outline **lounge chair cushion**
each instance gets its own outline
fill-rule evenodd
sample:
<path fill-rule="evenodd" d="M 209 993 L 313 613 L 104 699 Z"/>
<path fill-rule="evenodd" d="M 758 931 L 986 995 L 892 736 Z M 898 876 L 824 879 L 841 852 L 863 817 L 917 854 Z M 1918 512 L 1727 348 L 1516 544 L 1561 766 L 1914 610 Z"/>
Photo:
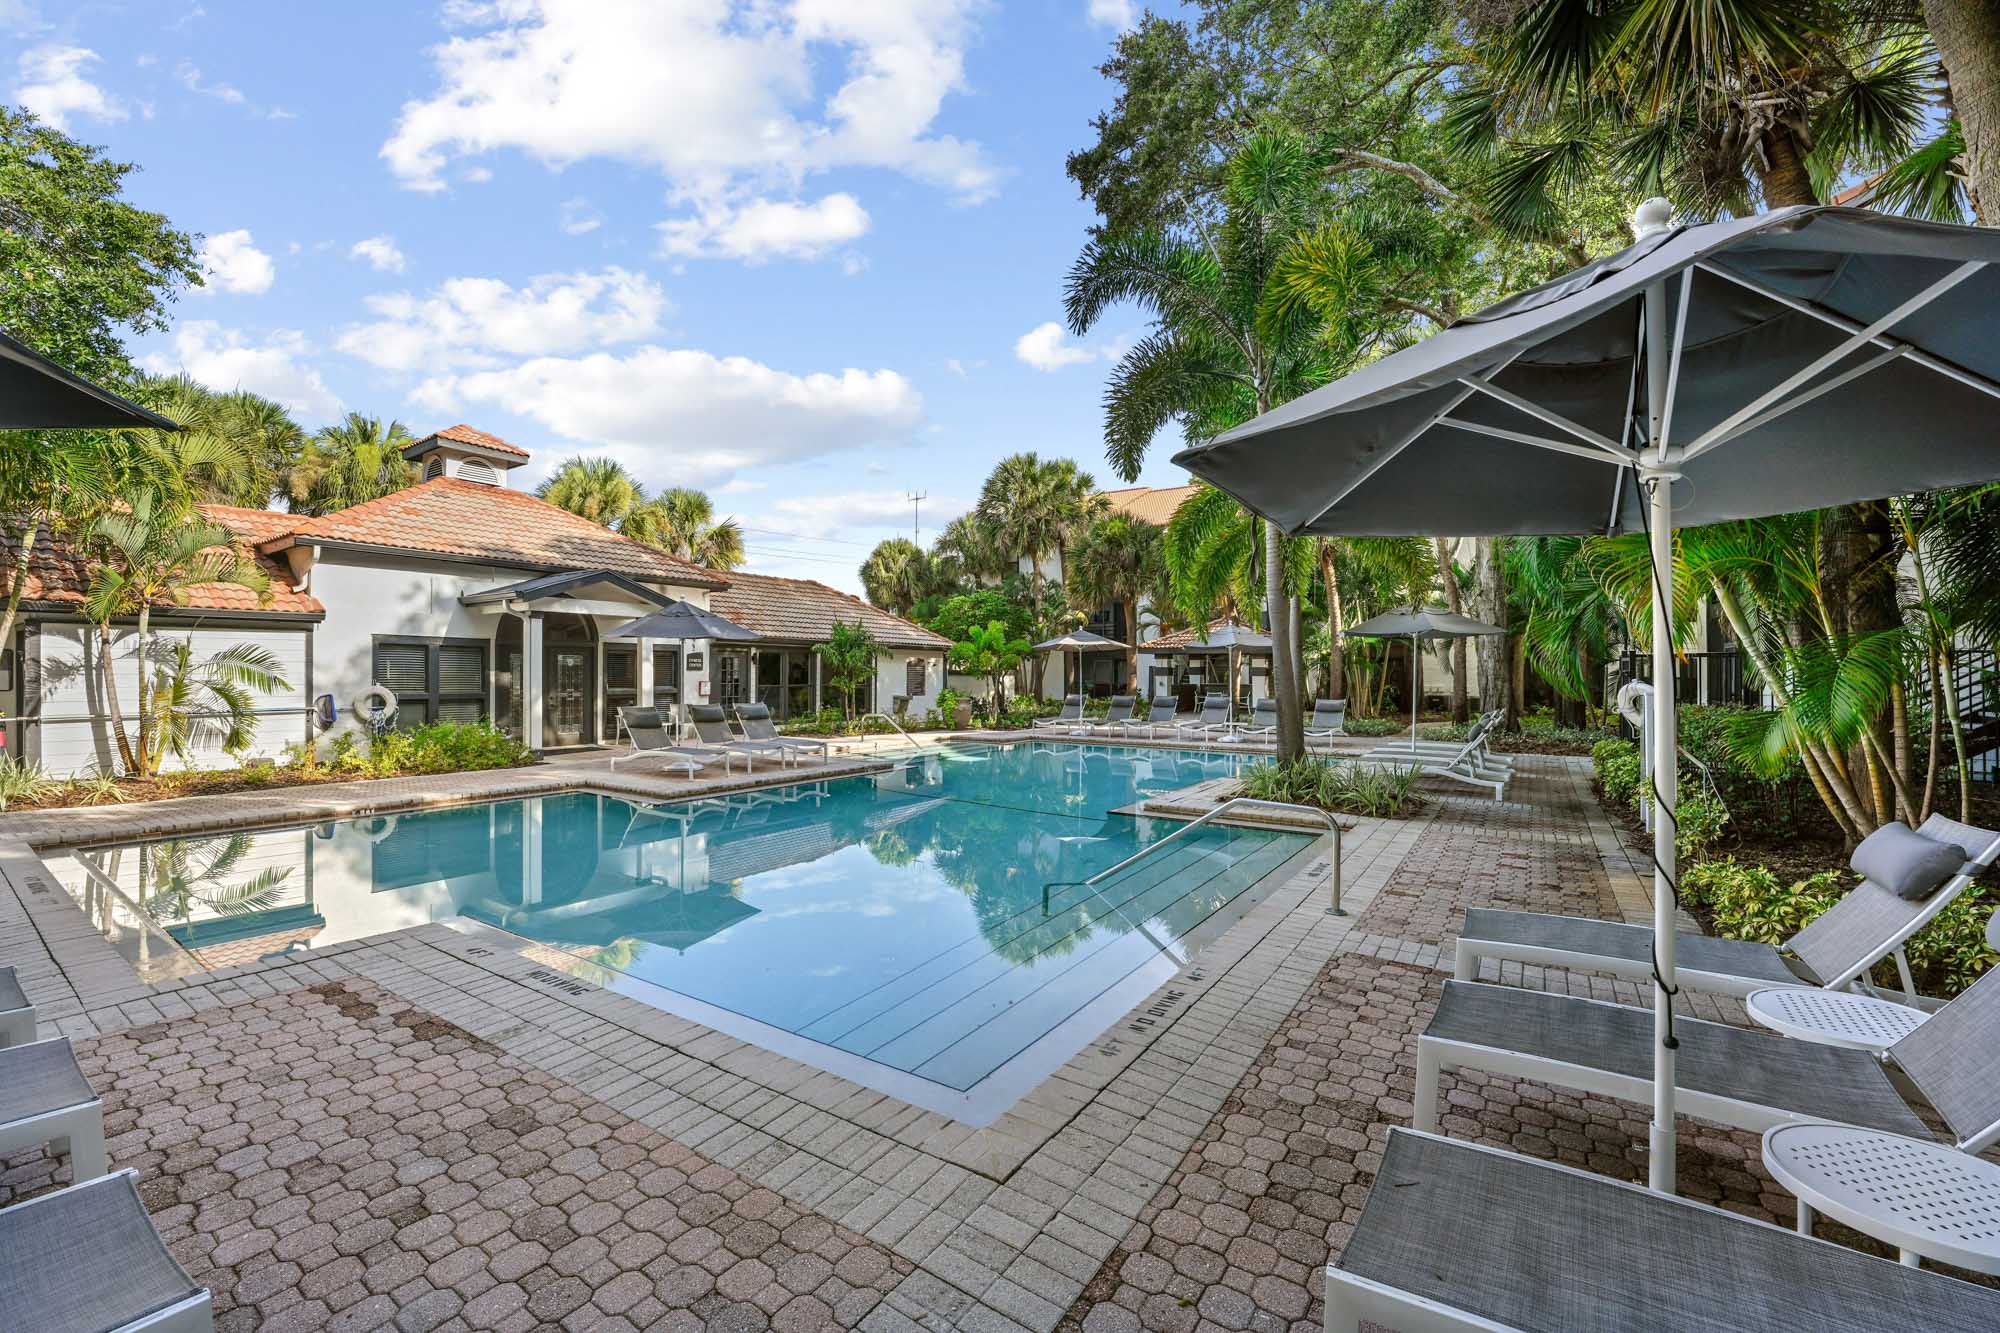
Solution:
<path fill-rule="evenodd" d="M 1899 821 L 1891 821 L 1867 836 L 1853 851 L 1849 864 L 1858 874 L 1904 899 L 1915 900 L 1925 898 L 1962 869 L 1967 858 L 1964 850 L 1956 844 L 1933 840 L 1915 831 Z"/>
<path fill-rule="evenodd" d="M 45 1333 L 91 1333 L 116 1328 L 194 1297 L 201 1291 L 166 1249 L 139 1199 L 131 1172 L 120 1172 L 0 1212 L 0 1311 L 10 1312 L 9 1327 Z"/>
<path fill-rule="evenodd" d="M 1992 970 L 1890 1049 L 1888 1058 L 1909 1077 L 1923 1097 L 1942 1115 L 1958 1140 L 1973 1138 L 2000 1120 L 2000 1016 L 2000 970 Z M 1996 933 L 1989 926 L 1989 939 Z"/>
<path fill-rule="evenodd" d="M 27 1008 L 28 1002 L 22 989 L 19 985 L 15 968 L 11 967 L 0 967 L 0 1013 L 10 1012 Z"/>
<path fill-rule="evenodd" d="M 68 1040 L 48 1040 L 0 1049 L 0 1124 L 94 1101 L 97 1095 L 81 1071 L 73 1049 Z"/>
<path fill-rule="evenodd" d="M 1804 1333 L 1835 1329 L 2000 1328 L 2000 1292 L 1896 1263 L 1699 1204 L 1511 1154 L 1394 1128 L 1365 1209 L 1337 1265 L 1344 1271 L 1532 1333 L 1672 1328 L 1681 1333 L 1734 1333 L 1748 1329 Z"/>
<path fill-rule="evenodd" d="M 1652 931 L 1646 927 L 1588 918 L 1471 907 L 1466 913 L 1461 935 L 1472 940 L 1615 960 L 1631 967 L 1648 968 L 1651 961 Z M 1800 980 L 1817 981 L 1797 974 L 1778 951 L 1768 944 L 1680 932 L 1676 937 L 1677 961 L 1683 969 L 1764 982 L 1772 986 L 1796 985 Z"/>
<path fill-rule="evenodd" d="M 1765 1032 L 1681 1017 L 1677 1021 L 1677 1082 L 1682 1088 L 1746 1103 L 1924 1139 L 1935 1138 L 1896 1090 L 1874 1056 L 1865 1052 L 1818 1045 Z M 1504 986 L 1448 980 L 1426 1037 L 1508 1051 L 1642 1080 L 1652 1077 L 1653 1016 L 1650 1010 Z"/>

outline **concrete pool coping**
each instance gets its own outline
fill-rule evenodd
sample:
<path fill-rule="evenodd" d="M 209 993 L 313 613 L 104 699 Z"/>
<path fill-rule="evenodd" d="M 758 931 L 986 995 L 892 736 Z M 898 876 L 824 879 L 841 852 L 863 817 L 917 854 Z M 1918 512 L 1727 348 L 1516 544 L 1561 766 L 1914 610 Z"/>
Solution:
<path fill-rule="evenodd" d="M 0 816 L 0 955 L 14 964 L 53 1028 L 80 1038 L 351 976 L 365 977 L 795 1201 L 867 1235 L 922 1266 L 900 1307 L 965 1313 L 981 1307 L 1025 1325 L 1047 1327 L 1110 1252 L 1353 924 L 1324 914 L 1325 862 L 1301 853 L 1279 870 L 1259 904 L 987 1127 L 967 1125 L 660 1010 L 562 970 L 569 959 L 493 931 L 490 939 L 443 925 L 422 926 L 150 987 L 143 984 L 40 864 L 20 824 L 38 815 Z M 303 815 L 294 802 L 255 823 L 281 825 L 368 812 L 609 785 L 594 765 L 559 764 L 480 782 L 428 778 L 394 794 L 371 782 L 368 802 L 320 787 L 217 798 L 238 806 L 227 827 L 243 827 L 243 805 L 303 791 L 318 805 Z M 1363 909 L 1429 822 L 1352 820 L 1345 858 L 1349 910 Z M 637 795 L 681 798 L 818 776 L 814 765 L 762 781 L 694 784 L 636 779 Z M 90 831 L 34 829 L 38 846 L 112 840 L 108 821 L 92 819 Z M 219 826 L 180 809 L 156 836 Z"/>

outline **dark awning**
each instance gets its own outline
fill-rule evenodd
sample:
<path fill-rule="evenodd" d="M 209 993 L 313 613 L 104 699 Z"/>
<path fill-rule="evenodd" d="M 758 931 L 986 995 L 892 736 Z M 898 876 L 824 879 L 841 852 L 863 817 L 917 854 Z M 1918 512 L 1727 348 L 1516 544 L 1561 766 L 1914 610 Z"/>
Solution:
<path fill-rule="evenodd" d="M 0 430 L 51 429 L 142 429 L 181 430 L 176 423 L 79 377 L 6 334 L 0 332 Z"/>

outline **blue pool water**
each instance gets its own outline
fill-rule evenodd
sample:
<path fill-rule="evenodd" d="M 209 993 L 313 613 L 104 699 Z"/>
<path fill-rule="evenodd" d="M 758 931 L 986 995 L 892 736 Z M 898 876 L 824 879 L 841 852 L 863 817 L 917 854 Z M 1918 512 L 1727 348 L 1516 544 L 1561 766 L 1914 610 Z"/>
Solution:
<path fill-rule="evenodd" d="M 1180 965 L 1189 938 L 1305 843 L 1298 835 L 1208 827 L 1088 890 L 1079 883 L 1179 826 L 1108 813 L 1151 795 L 1235 772 L 1243 760 L 1227 754 L 1026 742 L 934 750 L 886 771 L 675 805 L 646 806 L 602 794 L 574 793 L 281 831 L 89 851 L 100 878 L 121 879 L 167 934 L 212 967 L 298 943 L 321 944 L 460 914 L 564 952 L 597 981 L 648 983 L 721 1012 L 963 1092 L 1099 1000 L 1132 1003 Z M 1109 1015 L 1068 1045 L 1071 1054 L 1101 1030 Z"/>

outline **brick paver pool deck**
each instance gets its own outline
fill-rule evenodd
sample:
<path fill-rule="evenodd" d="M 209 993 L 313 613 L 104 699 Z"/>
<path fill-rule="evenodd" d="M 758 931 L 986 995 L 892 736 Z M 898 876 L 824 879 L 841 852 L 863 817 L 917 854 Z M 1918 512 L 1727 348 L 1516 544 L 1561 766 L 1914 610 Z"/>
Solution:
<path fill-rule="evenodd" d="M 1367 1195 L 1388 1125 L 1409 1122 L 1416 1044 L 1450 968 L 1452 933 L 1468 904 L 1637 918 L 1649 912 L 1638 863 L 1589 794 L 1582 762 L 1531 757 L 1504 802 L 1442 794 L 1412 822 L 1354 821 L 1346 840 L 1346 918 L 1324 913 L 1325 863 L 1295 862 L 1256 909 L 992 1125 L 966 1125 L 639 1004 L 507 935 L 435 925 L 144 987 L 47 876 L 27 845 L 55 846 L 60 819 L 0 816 L 0 959 L 14 963 L 105 1099 L 113 1167 L 134 1167 L 161 1234 L 198 1280 L 215 1289 L 218 1328 L 758 1328 L 1192 1330 L 1318 1328 L 1323 1279 Z M 1646 1108 L 1471 1074 L 1443 1080 L 1445 1132 L 1628 1179 L 1643 1177 Z M 1760 1168 L 1756 1137 L 1682 1121 L 1682 1191 L 1749 1214 L 1789 1222 L 1793 1203 Z M 1601 977 L 1510 965 L 1487 978 L 1643 1004 L 1640 988 Z M 67 1165 L 34 1150 L 0 1163 L 0 1204 L 65 1181 Z M 333 813 L 391 793 L 315 790 L 290 800 Z M 479 782 L 437 780 L 411 788 L 424 802 L 490 794 Z M 573 785 L 583 769 L 515 775 L 513 789 Z M 1734 1002 L 1689 994 L 1691 1013 L 1742 1023 Z M 618 787 L 663 795 L 688 790 L 677 784 L 619 774 Z M 174 805 L 172 827 L 198 827 L 214 808 Z M 257 822 L 291 816 L 259 799 Z"/>

